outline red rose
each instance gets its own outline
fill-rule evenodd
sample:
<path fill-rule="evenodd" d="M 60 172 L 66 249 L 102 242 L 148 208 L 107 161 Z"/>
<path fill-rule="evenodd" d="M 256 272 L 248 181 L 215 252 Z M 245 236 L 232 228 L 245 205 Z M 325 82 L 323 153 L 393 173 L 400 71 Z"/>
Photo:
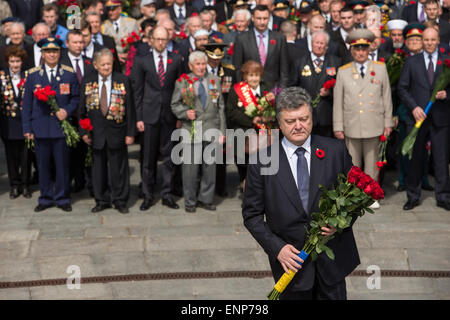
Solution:
<path fill-rule="evenodd" d="M 375 192 L 376 188 L 375 181 L 371 181 L 368 185 L 367 184 L 363 191 L 368 195 L 372 197 L 372 194 Z"/>
<path fill-rule="evenodd" d="M 441 47 L 440 50 L 441 53 L 445 53 L 445 48 Z"/>
<path fill-rule="evenodd" d="M 227 52 L 228 54 L 229 55 L 233 55 L 234 51 L 234 43 L 231 43 L 231 44 Z"/>
<path fill-rule="evenodd" d="M 364 189 L 373 179 L 371 177 L 364 173 L 361 173 L 360 178 L 356 185 L 359 189 L 364 190 Z"/>
<path fill-rule="evenodd" d="M 232 28 L 234 29 L 232 30 L 236 30 L 237 29 L 237 25 L 233 24 Z"/>
<path fill-rule="evenodd" d="M 275 45 L 276 44 L 276 40 L 272 39 L 271 38 L 270 43 L 271 45 Z"/>
<path fill-rule="evenodd" d="M 317 149 L 316 152 L 316 156 L 320 159 L 324 158 L 325 154 L 325 152 L 323 150 L 319 149 Z"/>
<path fill-rule="evenodd" d="M 382 135 L 381 135 L 379 139 L 381 142 L 385 142 L 387 139 L 387 138 L 384 134 Z"/>
<path fill-rule="evenodd" d="M 214 87 L 215 84 L 215 80 L 213 79 L 211 79 L 210 82 Z"/>
<path fill-rule="evenodd" d="M 112 48 L 112 49 L 109 50 L 114 54 L 115 53 L 115 49 Z"/>
<path fill-rule="evenodd" d="M 193 81 L 198 81 L 198 79 L 199 78 L 195 77 L 194 76 Z"/>
<path fill-rule="evenodd" d="M 359 180 L 360 174 L 361 176 L 362 171 L 359 167 L 355 166 L 354 165 L 348 173 L 347 178 L 347 179 L 349 183 L 356 184 Z"/>
<path fill-rule="evenodd" d="M 375 76 L 375 72 L 373 71 L 371 71 L 370 75 L 373 76 Z"/>
<path fill-rule="evenodd" d="M 379 59 L 380 62 L 385 62 L 385 58 L 382 57 L 380 58 Z"/>
<path fill-rule="evenodd" d="M 31 36 L 32 34 L 32 28 L 30 28 L 27 32 L 27 34 Z"/>
<path fill-rule="evenodd" d="M 377 161 L 376 164 L 378 170 L 382 168 L 384 165 L 385 164 L 381 161 Z"/>
<path fill-rule="evenodd" d="M 277 24 L 273 24 L 273 29 L 275 29 L 273 30 L 278 29 L 278 25 Z"/>
<path fill-rule="evenodd" d="M 437 65 L 440 65 L 438 66 L 442 65 L 442 61 L 441 60 L 437 60 Z"/>
<path fill-rule="evenodd" d="M 336 81 L 336 79 L 332 78 L 334 79 L 331 79 L 327 81 L 323 84 L 323 88 L 329 90 L 333 88 L 334 88 Z"/>
<path fill-rule="evenodd" d="M 375 200 L 380 200 L 384 198 L 384 192 L 381 188 L 378 183 L 374 181 L 374 184 L 372 188 L 373 190 L 371 194 L 369 195 Z"/>
<path fill-rule="evenodd" d="M 17 83 L 17 88 L 20 89 L 25 85 L 25 78 L 22 78 L 18 84 Z"/>
<path fill-rule="evenodd" d="M 91 123 L 90 118 L 86 118 L 84 119 L 80 119 L 79 122 L 81 128 L 87 131 L 92 131 L 93 127 Z"/>
<path fill-rule="evenodd" d="M 85 59 L 85 63 L 86 65 L 90 65 L 92 63 L 87 59 Z"/>
<path fill-rule="evenodd" d="M 172 59 L 169 58 L 167 61 L 168 64 L 171 64 L 172 63 Z"/>
<path fill-rule="evenodd" d="M 387 41 L 383 38 L 380 39 L 381 43 L 383 43 L 383 44 Z"/>

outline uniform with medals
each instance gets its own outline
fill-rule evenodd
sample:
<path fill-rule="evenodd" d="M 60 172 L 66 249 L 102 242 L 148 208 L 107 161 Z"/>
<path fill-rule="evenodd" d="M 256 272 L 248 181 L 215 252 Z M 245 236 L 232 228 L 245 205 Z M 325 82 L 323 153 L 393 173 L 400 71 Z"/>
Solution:
<path fill-rule="evenodd" d="M 24 86 L 24 82 L 26 77 L 26 72 L 22 71 L 15 74 L 9 69 L 0 72 L 0 81 L 1 112 L 0 116 L 1 136 L 5 146 L 5 150 L 8 172 L 8 176 L 11 189 L 10 196 L 11 199 L 17 198 L 21 193 L 27 198 L 31 198 L 31 193 L 29 187 L 30 183 L 31 163 L 31 152 L 28 148 L 22 132 L 22 98 Z"/>
<path fill-rule="evenodd" d="M 91 133 L 92 163 L 92 178 L 93 188 L 96 205 L 92 212 L 96 212 L 111 207 L 111 202 L 120 213 L 128 213 L 127 205 L 130 188 L 130 181 L 127 146 L 125 142 L 126 137 L 134 137 L 136 130 L 136 118 L 129 80 L 125 75 L 115 71 L 104 79 L 95 70 L 87 76 L 83 82 L 80 93 L 80 102 L 78 111 L 80 119 L 90 118 L 93 129 Z M 101 94 L 103 85 L 105 85 L 107 98 L 103 100 Z M 89 133 L 81 129 L 82 136 Z"/>
<path fill-rule="evenodd" d="M 71 211 L 70 198 L 69 151 L 64 133 L 59 120 L 48 104 L 37 99 L 34 95 L 35 89 L 50 86 L 56 93 L 55 97 L 59 108 L 65 110 L 68 119 L 77 108 L 79 100 L 79 84 L 73 68 L 58 64 L 52 68 L 45 63 L 41 66 L 30 69 L 25 85 L 25 90 L 23 100 L 23 109 L 22 113 L 23 133 L 33 134 L 35 141 L 35 149 L 39 172 L 39 186 L 40 190 L 39 205 L 35 208 L 36 212 L 44 210 L 55 205 L 65 211 Z M 46 38 L 39 41 L 38 45 L 42 51 L 49 50 L 61 50 L 62 42 L 56 38 Z M 54 176 L 55 182 L 51 181 Z"/>

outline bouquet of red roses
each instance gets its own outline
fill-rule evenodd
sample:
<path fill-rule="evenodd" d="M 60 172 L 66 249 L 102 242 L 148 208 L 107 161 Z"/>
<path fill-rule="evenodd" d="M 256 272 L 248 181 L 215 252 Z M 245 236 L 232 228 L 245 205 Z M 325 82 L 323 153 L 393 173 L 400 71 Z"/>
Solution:
<path fill-rule="evenodd" d="M 87 131 L 89 136 L 93 129 L 93 127 L 91 123 L 90 118 L 86 118 L 84 119 L 80 119 L 79 122 L 80 127 L 84 130 Z M 85 162 L 85 166 L 87 167 L 91 167 L 92 163 L 92 149 L 90 145 L 88 145 L 88 151 L 86 155 Z"/>
<path fill-rule="evenodd" d="M 311 221 L 307 230 L 305 245 L 299 254 L 300 258 L 305 261 L 310 254 L 313 260 L 317 259 L 318 255 L 324 252 L 330 259 L 334 260 L 335 256 L 331 248 L 327 247 L 325 244 L 335 236 L 329 237 L 322 235 L 322 227 L 332 226 L 337 229 L 337 233 L 342 233 L 344 229 L 350 227 L 357 218 L 362 216 L 367 212 L 374 213 L 369 207 L 373 202 L 384 198 L 384 192 L 376 181 L 362 171 L 359 167 L 353 166 L 347 176 L 339 173 L 338 180 L 338 184 L 334 189 L 328 190 L 323 186 L 319 184 L 319 188 L 322 192 L 319 202 L 319 212 L 315 212 L 311 214 Z M 288 273 L 284 273 L 267 297 L 271 300 L 278 300 L 280 296 L 297 272 L 291 271 Z"/>
<path fill-rule="evenodd" d="M 183 99 L 183 103 L 188 106 L 189 109 L 192 110 L 196 109 L 195 102 L 196 97 L 194 87 L 194 82 L 199 80 L 195 77 L 191 78 L 185 73 L 180 76 L 180 78 L 176 80 L 184 85 L 182 89 L 181 90 L 182 97 Z M 191 120 L 191 127 L 190 134 L 191 140 L 193 139 L 195 132 L 195 120 Z"/>
<path fill-rule="evenodd" d="M 323 88 L 327 90 L 330 90 L 334 88 L 336 81 L 337 80 L 333 78 L 327 81 L 323 84 Z M 314 99 L 311 104 L 313 108 L 316 108 L 318 105 L 321 99 L 320 92 L 319 92 Z"/>
<path fill-rule="evenodd" d="M 47 103 L 50 107 L 53 113 L 57 113 L 60 109 L 57 103 L 56 98 L 56 92 L 50 88 L 52 86 L 45 86 L 44 88 L 40 87 L 35 90 L 34 95 L 38 100 Z M 80 138 L 77 132 L 73 126 L 65 119 L 61 121 L 61 125 L 63 132 L 66 137 L 66 142 L 69 147 L 75 147 Z"/>
<path fill-rule="evenodd" d="M 140 40 L 141 39 L 139 35 L 134 31 L 127 36 L 121 39 L 120 40 L 122 48 L 126 48 L 126 52 L 132 44 Z"/>

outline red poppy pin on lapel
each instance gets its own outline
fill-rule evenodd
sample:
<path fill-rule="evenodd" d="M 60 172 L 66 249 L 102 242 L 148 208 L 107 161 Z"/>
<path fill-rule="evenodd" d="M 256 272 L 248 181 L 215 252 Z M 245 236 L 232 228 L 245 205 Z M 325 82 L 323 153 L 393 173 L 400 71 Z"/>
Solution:
<path fill-rule="evenodd" d="M 325 152 L 322 150 L 318 148 L 316 150 L 316 155 L 319 159 L 323 159 L 325 155 Z"/>
<path fill-rule="evenodd" d="M 276 44 L 276 40 L 272 39 L 271 38 L 270 43 L 271 45 L 275 45 Z"/>
<path fill-rule="evenodd" d="M 167 61 L 168 64 L 171 64 L 172 63 L 172 59 L 169 58 Z"/>

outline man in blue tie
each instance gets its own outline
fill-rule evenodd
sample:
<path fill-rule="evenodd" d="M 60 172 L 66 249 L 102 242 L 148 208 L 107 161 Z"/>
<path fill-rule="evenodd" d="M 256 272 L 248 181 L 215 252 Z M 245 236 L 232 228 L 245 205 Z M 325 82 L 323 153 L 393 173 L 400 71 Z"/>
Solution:
<path fill-rule="evenodd" d="M 185 208 L 186 212 L 195 212 L 197 206 L 210 211 L 217 210 L 213 203 L 215 190 L 216 176 L 216 163 L 208 163 L 202 156 L 205 149 L 211 144 L 224 144 L 226 123 L 225 125 L 224 103 L 220 79 L 218 76 L 207 73 L 207 57 L 204 52 L 194 51 L 189 55 L 189 67 L 192 72 L 187 76 L 192 80 L 195 96 L 195 108 L 192 109 L 184 103 L 183 94 L 185 87 L 184 81 L 177 81 L 172 98 L 171 106 L 173 114 L 182 122 L 182 128 L 188 131 L 184 131 L 190 133 L 192 124 L 195 123 L 195 131 L 192 138 L 187 137 L 189 141 L 182 141 L 185 146 L 184 150 L 190 149 L 192 158 L 183 155 L 182 173 L 185 204 Z M 216 129 L 220 131 L 219 137 L 208 136 L 208 129 Z"/>
<path fill-rule="evenodd" d="M 351 227 L 341 234 L 335 234 L 336 229 L 330 226 L 322 227 L 323 235 L 336 237 L 328 243 L 335 253 L 335 260 L 331 260 L 324 254 L 319 255 L 315 262 L 308 258 L 305 262 L 297 256 L 305 242 L 307 225 L 310 220 L 311 213 L 319 211 L 319 201 L 321 192 L 318 187 L 320 183 L 328 189 L 337 183 L 337 176 L 341 173 L 346 175 L 352 166 L 352 160 L 343 141 L 311 134 L 313 122 L 311 99 L 305 89 L 298 87 L 290 87 L 282 91 L 276 98 L 276 115 L 283 137 L 282 141 L 276 141 L 268 148 L 267 153 L 270 162 L 249 164 L 247 174 L 242 213 L 246 227 L 268 255 L 274 279 L 276 283 L 284 272 L 301 270 L 294 278 L 279 298 L 293 300 L 325 299 L 342 300 L 346 299 L 346 288 L 345 279 L 356 267 L 360 262 L 358 252 Z M 278 166 L 276 173 L 266 174 L 264 170 Z"/>

